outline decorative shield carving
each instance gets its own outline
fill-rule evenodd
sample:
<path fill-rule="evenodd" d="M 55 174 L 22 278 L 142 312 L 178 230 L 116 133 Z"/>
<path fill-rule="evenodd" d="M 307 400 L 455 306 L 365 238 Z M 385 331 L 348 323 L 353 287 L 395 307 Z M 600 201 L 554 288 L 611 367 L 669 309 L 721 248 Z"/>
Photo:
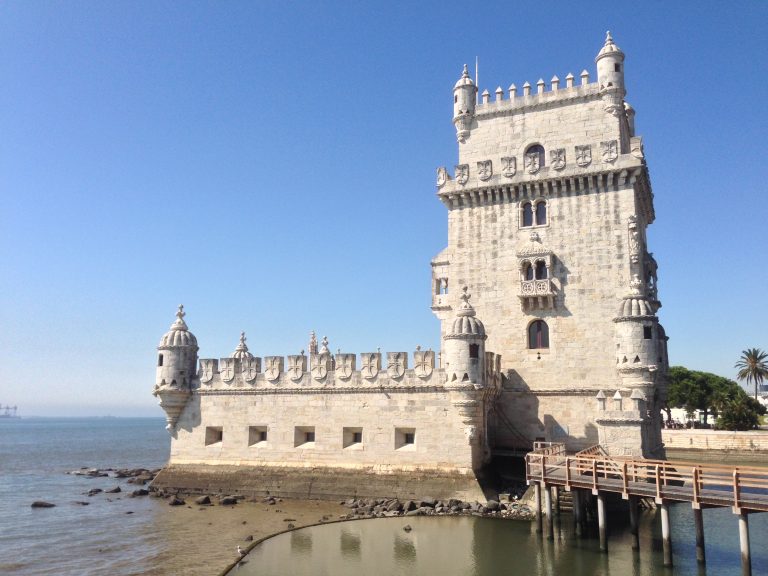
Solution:
<path fill-rule="evenodd" d="M 312 376 L 315 380 L 320 381 L 326 378 L 330 369 L 332 362 L 330 354 L 324 353 L 323 354 L 313 355 L 311 357 L 311 372 Z"/>
<path fill-rule="evenodd" d="M 255 357 L 245 358 L 241 360 L 242 371 L 243 377 L 245 381 L 250 382 L 254 381 L 261 369 L 260 359 Z"/>
<path fill-rule="evenodd" d="M 501 173 L 507 178 L 512 178 L 516 173 L 516 157 L 501 157 L 502 168 Z"/>
<path fill-rule="evenodd" d="M 528 173 L 533 174 L 537 173 L 540 169 L 540 162 L 541 158 L 539 152 L 532 152 L 525 154 L 525 168 Z"/>
<path fill-rule="evenodd" d="M 273 356 L 271 357 L 265 357 L 265 376 L 268 381 L 274 381 L 278 379 L 280 375 L 283 370 L 283 357 Z"/>
<path fill-rule="evenodd" d="M 336 377 L 342 380 L 349 380 L 355 370 L 355 354 L 336 354 L 336 364 L 335 371 Z"/>
<path fill-rule="evenodd" d="M 222 358 L 219 363 L 219 367 L 221 378 L 224 382 L 229 382 L 233 380 L 235 375 L 235 358 Z"/>
<path fill-rule="evenodd" d="M 604 162 L 612 163 L 617 159 L 618 155 L 617 140 L 611 140 L 613 141 L 601 142 L 601 146 L 602 158 Z"/>
<path fill-rule="evenodd" d="M 486 160 L 477 162 L 478 176 L 480 180 L 485 181 L 489 180 L 493 173 L 491 160 Z"/>
<path fill-rule="evenodd" d="M 560 170 L 564 169 L 566 165 L 565 149 L 563 148 L 558 149 L 550 150 L 550 162 L 552 166 L 555 170 Z"/>
<path fill-rule="evenodd" d="M 428 378 L 433 374 L 435 359 L 434 352 L 430 350 L 426 351 L 419 350 L 417 349 L 414 353 L 414 371 L 418 378 Z"/>
<path fill-rule="evenodd" d="M 200 379 L 202 383 L 207 383 L 211 381 L 213 377 L 214 371 L 214 364 L 215 360 L 211 359 L 200 359 Z"/>
<path fill-rule="evenodd" d="M 460 185 L 465 185 L 469 178 L 469 164 L 464 164 L 460 165 L 455 165 L 455 177 L 457 181 Z"/>
<path fill-rule="evenodd" d="M 365 379 L 372 380 L 378 375 L 381 367 L 381 355 L 378 353 L 363 353 L 361 359 L 362 364 L 361 373 Z"/>
<path fill-rule="evenodd" d="M 387 367 L 387 372 L 390 377 L 394 379 L 402 378 L 407 367 L 407 354 L 402 352 L 387 352 L 387 358 L 388 362 Z"/>
<path fill-rule="evenodd" d="M 591 145 L 584 145 L 575 147 L 576 157 L 576 161 L 577 165 L 581 167 L 585 167 L 589 165 L 592 161 L 591 150 Z"/>
<path fill-rule="evenodd" d="M 291 380 L 295 382 L 301 380 L 306 369 L 306 356 L 302 355 L 293 355 L 288 357 L 288 367 L 287 372 Z"/>
<path fill-rule="evenodd" d="M 437 178 L 436 183 L 438 188 L 444 186 L 448 179 L 448 174 L 446 168 L 441 166 L 437 170 Z"/>

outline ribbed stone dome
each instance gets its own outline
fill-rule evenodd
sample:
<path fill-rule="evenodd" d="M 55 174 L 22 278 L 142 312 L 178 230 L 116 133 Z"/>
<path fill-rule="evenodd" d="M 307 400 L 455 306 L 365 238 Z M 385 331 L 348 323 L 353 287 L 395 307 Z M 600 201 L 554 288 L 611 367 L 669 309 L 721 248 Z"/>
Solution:
<path fill-rule="evenodd" d="M 618 46 L 614 43 L 611 35 L 609 31 L 606 34 L 606 38 L 604 46 L 603 46 L 595 59 L 598 60 L 602 57 L 608 55 L 619 55 L 623 57 L 625 55 Z"/>
<path fill-rule="evenodd" d="M 619 307 L 617 315 L 619 317 L 629 317 L 654 316 L 654 309 L 645 297 L 637 295 L 633 295 L 623 299 Z"/>
<path fill-rule="evenodd" d="M 476 312 L 469 302 L 470 295 L 467 292 L 467 287 L 463 287 L 462 302 L 457 312 L 457 316 L 453 323 L 449 336 L 463 336 L 486 337 L 484 325 L 476 316 Z"/>
<path fill-rule="evenodd" d="M 469 74 L 467 65 L 465 63 L 463 70 L 462 76 L 457 82 L 454 87 L 454 89 L 464 86 L 474 86 L 474 83 L 470 77 Z"/>
<path fill-rule="evenodd" d="M 176 319 L 166 334 L 162 337 L 158 347 L 160 348 L 169 347 L 197 347 L 197 342 L 196 338 L 189 330 L 183 319 L 185 315 L 181 304 L 176 314 Z"/>
<path fill-rule="evenodd" d="M 241 331 L 240 341 L 234 352 L 231 354 L 231 358 L 241 359 L 252 358 L 254 357 L 252 353 L 250 353 L 247 346 L 245 342 L 246 340 L 245 333 Z"/>

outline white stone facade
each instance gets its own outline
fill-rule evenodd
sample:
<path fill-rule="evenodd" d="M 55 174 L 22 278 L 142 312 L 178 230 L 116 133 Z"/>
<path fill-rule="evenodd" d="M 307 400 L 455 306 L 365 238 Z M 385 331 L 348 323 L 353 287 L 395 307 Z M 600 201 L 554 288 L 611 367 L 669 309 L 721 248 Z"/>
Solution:
<path fill-rule="evenodd" d="M 533 440 L 563 441 L 573 451 L 600 443 L 612 454 L 658 456 L 662 447 L 658 409 L 665 395 L 666 337 L 657 319 L 656 262 L 647 250 L 645 231 L 654 218 L 653 197 L 640 138 L 634 134 L 634 110 L 624 102 L 624 56 L 609 36 L 597 57 L 598 81 L 591 84 L 585 71 L 577 85 L 573 76 L 532 87 L 497 89 L 495 102 L 486 91 L 478 104 L 476 88 L 466 69 L 454 89 L 454 115 L 460 158 L 454 170 L 437 169 L 438 196 L 448 210 L 448 247 L 433 260 L 433 310 L 441 321 L 442 367 L 432 351 L 332 355 L 325 338 L 320 349 L 313 332 L 308 355 L 253 357 L 243 336 L 231 357 L 201 360 L 195 372 L 197 342 L 184 323 L 182 311 L 159 347 L 156 393 L 165 409 L 172 437 L 171 466 L 237 465 L 279 469 L 358 469 L 381 474 L 415 471 L 470 475 L 482 468 L 495 449 L 529 447 Z"/>
<path fill-rule="evenodd" d="M 454 116 L 460 157 L 451 179 L 448 169 L 438 168 L 438 195 L 449 210 L 448 247 L 433 260 L 433 309 L 445 329 L 451 324 L 457 299 L 446 287 L 467 286 L 474 295 L 473 304 L 486 326 L 489 347 L 501 355 L 506 378 L 498 405 L 503 412 L 495 428 L 497 446 L 517 443 L 520 437 L 564 442 L 574 451 L 601 442 L 613 454 L 658 455 L 661 448 L 657 410 L 665 392 L 666 337 L 657 320 L 656 263 L 646 246 L 645 231 L 654 218 L 653 199 L 641 138 L 634 134 L 634 110 L 624 102 L 623 55 L 609 36 L 597 57 L 598 81 L 590 84 L 586 70 L 578 86 L 570 73 L 563 88 L 555 76 L 548 91 L 541 79 L 534 94 L 526 82 L 520 95 L 512 84 L 507 99 L 499 89 L 493 102 L 485 92 L 480 103 L 474 104 L 477 90 L 466 72 L 454 88 Z M 617 390 L 626 398 L 621 410 L 599 410 L 598 392 L 613 398 Z M 538 320 L 546 323 L 548 342 L 529 343 L 529 327 Z M 629 398 L 642 396 L 642 406 Z"/>

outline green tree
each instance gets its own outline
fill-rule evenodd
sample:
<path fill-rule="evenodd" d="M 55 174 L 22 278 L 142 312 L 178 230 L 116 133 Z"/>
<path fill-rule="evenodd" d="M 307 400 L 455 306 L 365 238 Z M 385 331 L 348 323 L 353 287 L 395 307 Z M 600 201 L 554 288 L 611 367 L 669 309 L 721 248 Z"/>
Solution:
<path fill-rule="evenodd" d="M 688 414 L 700 409 L 704 414 L 704 420 L 706 424 L 710 414 L 718 418 L 715 427 L 731 430 L 751 429 L 757 426 L 760 415 L 765 413 L 765 408 L 758 402 L 751 398 L 737 382 L 711 373 L 690 370 L 681 366 L 672 366 L 668 372 L 667 400 L 664 409 L 667 414 L 667 419 L 671 420 L 671 408 L 684 408 Z"/>
<path fill-rule="evenodd" d="M 765 352 L 758 348 L 751 348 L 743 351 L 739 361 L 735 364 L 735 368 L 738 368 L 737 379 L 741 381 L 745 380 L 747 384 L 754 383 L 754 399 L 757 400 L 758 396 L 758 387 L 768 376 L 768 353 Z"/>

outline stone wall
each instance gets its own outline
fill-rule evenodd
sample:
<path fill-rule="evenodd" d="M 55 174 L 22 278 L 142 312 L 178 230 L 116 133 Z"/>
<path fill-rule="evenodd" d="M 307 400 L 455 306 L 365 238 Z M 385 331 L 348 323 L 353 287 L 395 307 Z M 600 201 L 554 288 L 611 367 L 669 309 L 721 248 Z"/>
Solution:
<path fill-rule="evenodd" d="M 662 438 L 670 458 L 674 459 L 675 452 L 685 451 L 689 452 L 726 453 L 741 453 L 746 456 L 753 455 L 763 457 L 768 456 L 768 431 L 744 431 L 740 432 L 707 430 L 701 429 L 671 430 L 665 429 L 662 432 Z"/>

